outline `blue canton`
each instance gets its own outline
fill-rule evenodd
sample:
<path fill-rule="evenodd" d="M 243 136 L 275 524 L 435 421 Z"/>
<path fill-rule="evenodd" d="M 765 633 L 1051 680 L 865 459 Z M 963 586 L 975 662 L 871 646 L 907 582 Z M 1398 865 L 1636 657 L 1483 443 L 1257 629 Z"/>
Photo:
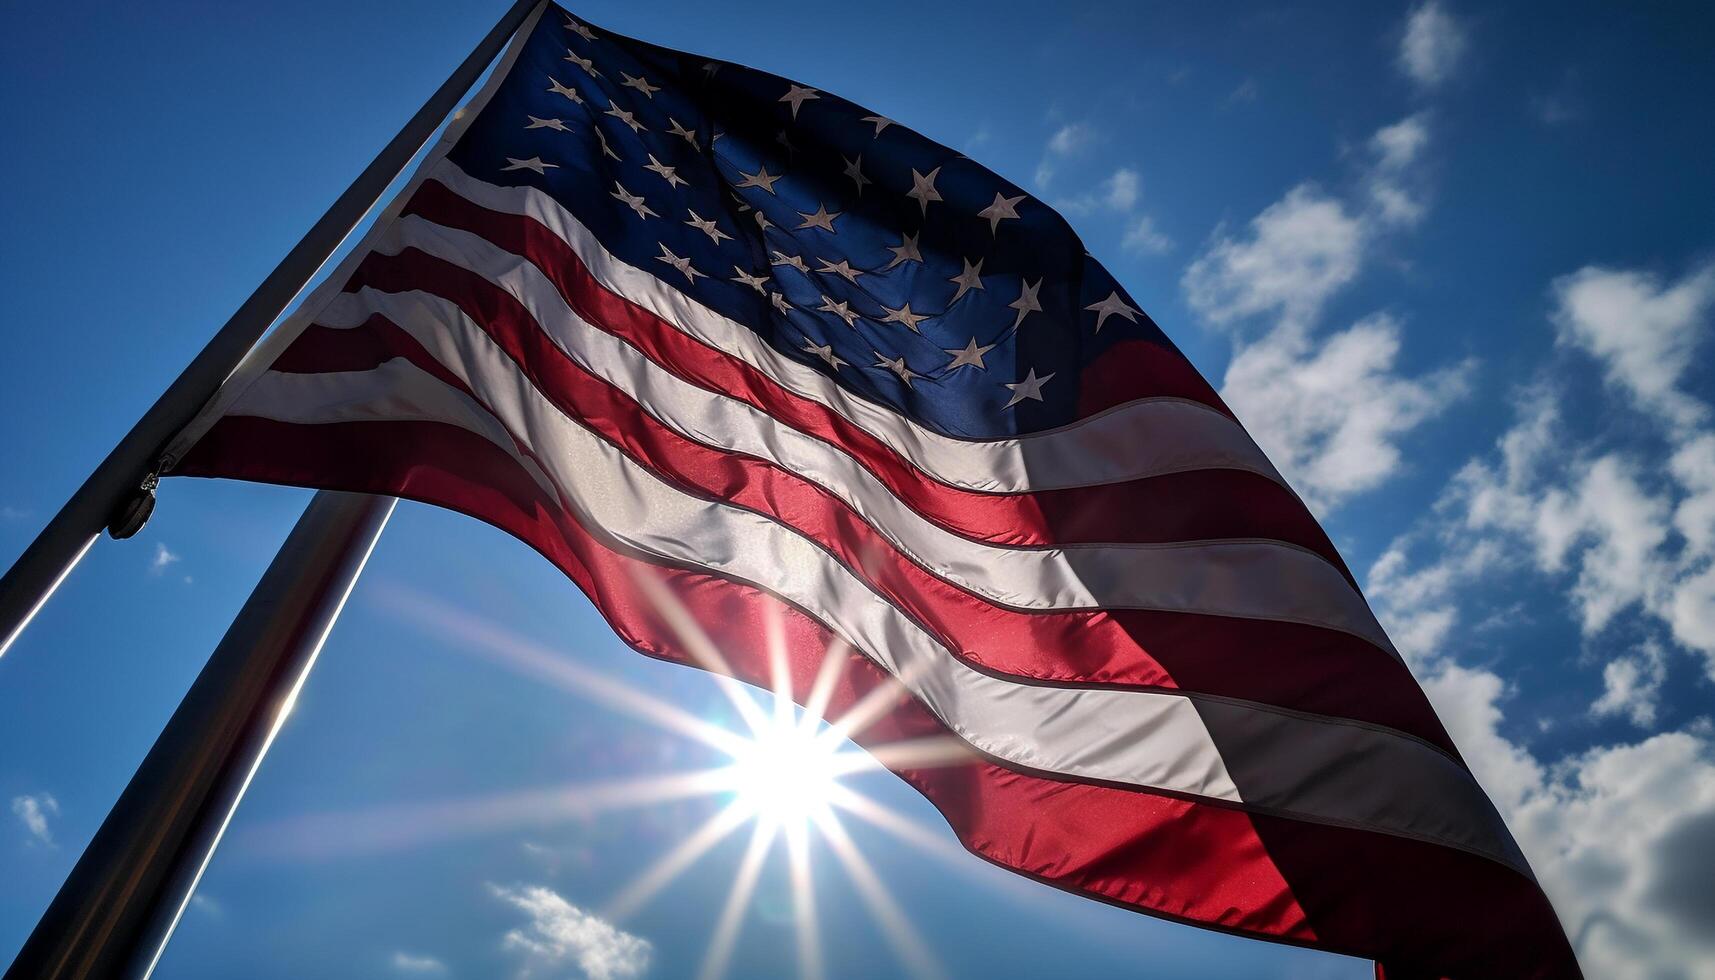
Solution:
<path fill-rule="evenodd" d="M 838 97 L 753 69 L 676 52 L 601 31 L 550 6 L 485 109 L 448 156 L 471 176 L 499 186 L 532 186 L 554 197 L 616 255 L 754 332 L 780 353 L 820 371 L 854 394 L 905 415 L 928 429 L 961 438 L 990 439 L 1053 428 L 1077 419 L 1083 369 L 1123 339 L 1172 347 L 1053 209 L 961 154 Z"/>

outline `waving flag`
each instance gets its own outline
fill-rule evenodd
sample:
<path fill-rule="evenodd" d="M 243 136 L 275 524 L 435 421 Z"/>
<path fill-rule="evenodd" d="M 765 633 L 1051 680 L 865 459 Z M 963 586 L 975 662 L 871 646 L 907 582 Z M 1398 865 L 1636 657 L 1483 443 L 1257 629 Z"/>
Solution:
<path fill-rule="evenodd" d="M 971 851 L 1006 868 L 1090 897 L 1211 928 L 1380 959 L 1392 976 L 1576 977 L 1566 940 L 1504 823 L 1477 784 L 1323 531 L 1206 382 L 1047 205 L 960 154 L 839 97 L 763 73 L 614 36 L 551 8 L 529 23 L 482 93 L 348 262 L 235 376 L 169 452 L 170 472 L 392 494 L 460 510 L 516 534 L 566 571 L 629 644 L 652 656 L 699 663 L 673 616 L 687 609 L 742 677 L 766 683 L 765 633 L 783 638 L 794 677 L 814 677 L 825 657 L 851 661 L 827 711 L 879 705 L 854 737 L 866 743 L 952 734 L 968 749 L 968 765 L 895 769 L 931 800 Z"/>

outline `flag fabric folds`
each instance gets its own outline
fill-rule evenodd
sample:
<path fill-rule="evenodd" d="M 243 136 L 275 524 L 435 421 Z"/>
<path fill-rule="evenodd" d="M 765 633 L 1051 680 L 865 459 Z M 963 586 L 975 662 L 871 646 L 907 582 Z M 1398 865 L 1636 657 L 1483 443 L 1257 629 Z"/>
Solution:
<path fill-rule="evenodd" d="M 168 472 L 397 495 L 466 512 L 526 540 L 578 583 L 626 642 L 650 656 L 700 664 L 683 611 L 741 678 L 768 683 L 767 640 L 783 641 L 795 692 L 806 692 L 828 657 L 844 662 L 826 714 L 861 711 L 860 744 L 953 736 L 965 762 L 894 770 L 934 802 L 969 850 L 998 865 L 1081 895 L 1211 928 L 1379 959 L 1393 977 L 1571 977 L 1578 971 L 1556 919 L 1498 813 L 1475 781 L 1326 535 L 1207 383 L 1049 206 L 960 154 L 842 98 L 768 74 L 611 35 L 550 6 L 528 23 L 484 90 L 341 269 L 240 370 L 169 450 Z"/>

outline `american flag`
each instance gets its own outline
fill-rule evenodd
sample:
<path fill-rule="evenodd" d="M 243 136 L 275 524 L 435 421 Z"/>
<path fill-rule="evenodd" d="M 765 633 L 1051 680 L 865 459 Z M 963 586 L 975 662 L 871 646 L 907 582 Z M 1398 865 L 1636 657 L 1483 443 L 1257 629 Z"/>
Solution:
<path fill-rule="evenodd" d="M 891 767 L 931 800 L 968 848 L 989 861 L 1074 893 L 1207 927 L 1378 959 L 1392 976 L 1576 977 L 1573 955 L 1517 844 L 1469 771 L 1325 533 L 1204 379 L 1048 205 L 971 160 L 879 114 L 807 85 L 610 34 L 547 5 L 528 22 L 482 92 L 340 270 L 244 366 L 169 451 L 169 471 L 394 495 L 449 507 L 492 523 L 534 546 L 584 589 L 625 642 L 652 656 L 706 665 L 674 614 L 686 611 L 738 677 L 768 683 L 767 634 L 782 641 L 798 692 L 834 657 L 847 661 L 825 713 L 871 706 L 853 735 L 864 745 L 952 735 L 969 755 L 965 766 Z"/>

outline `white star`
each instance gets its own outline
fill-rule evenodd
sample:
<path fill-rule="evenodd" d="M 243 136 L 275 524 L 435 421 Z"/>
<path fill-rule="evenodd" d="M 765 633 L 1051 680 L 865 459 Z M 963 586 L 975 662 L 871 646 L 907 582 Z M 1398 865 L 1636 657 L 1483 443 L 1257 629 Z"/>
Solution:
<path fill-rule="evenodd" d="M 669 134 L 686 139 L 694 148 L 699 146 L 697 139 L 696 132 L 681 125 L 676 119 L 669 117 Z"/>
<path fill-rule="evenodd" d="M 913 313 L 908 302 L 900 308 L 896 309 L 886 307 L 883 303 L 882 308 L 886 313 L 881 322 L 896 322 L 904 325 L 915 333 L 920 331 L 917 323 L 929 317 L 926 315 Z"/>
<path fill-rule="evenodd" d="M 544 162 L 538 157 L 534 157 L 523 160 L 507 157 L 508 165 L 502 168 L 502 172 L 528 169 L 545 176 L 545 169 L 552 168 L 558 168 L 558 165 Z"/>
<path fill-rule="evenodd" d="M 563 60 L 565 60 L 576 65 L 592 77 L 601 77 L 600 73 L 594 66 L 592 61 L 585 57 L 581 57 L 569 49 L 567 54 Z"/>
<path fill-rule="evenodd" d="M 862 117 L 861 121 L 866 122 L 872 122 L 875 126 L 875 136 L 879 136 L 886 127 L 894 123 L 894 121 L 886 117 L 875 115 Z"/>
<path fill-rule="evenodd" d="M 816 271 L 820 273 L 838 275 L 850 282 L 855 283 L 858 276 L 862 275 L 864 271 L 852 268 L 847 261 L 843 259 L 836 263 L 831 263 L 824 259 L 820 260 L 823 266 Z"/>
<path fill-rule="evenodd" d="M 529 130 L 543 128 L 547 128 L 562 132 L 571 132 L 570 128 L 561 120 L 557 118 L 551 119 L 542 119 L 534 116 L 526 115 L 529 122 L 525 128 Z"/>
<path fill-rule="evenodd" d="M 841 318 L 848 327 L 852 326 L 859 315 L 850 309 L 846 301 L 835 302 L 830 297 L 822 295 L 823 303 L 817 310 L 831 313 Z"/>
<path fill-rule="evenodd" d="M 758 187 L 774 195 L 773 183 L 781 179 L 780 175 L 770 175 L 763 165 L 756 174 L 748 174 L 739 169 L 739 175 L 744 178 L 737 186 L 739 188 Z"/>
<path fill-rule="evenodd" d="M 621 201 L 636 212 L 639 217 L 644 219 L 658 215 L 646 205 L 645 199 L 639 195 L 634 195 L 629 192 L 616 180 L 615 189 L 611 196 Z"/>
<path fill-rule="evenodd" d="M 616 118 L 629 127 L 634 133 L 638 132 L 647 131 L 647 128 L 636 120 L 634 114 L 628 110 L 621 109 L 617 103 L 611 103 L 605 114 Z"/>
<path fill-rule="evenodd" d="M 814 227 L 825 229 L 831 233 L 835 233 L 833 222 L 837 218 L 841 216 L 841 212 L 828 212 L 824 205 L 819 204 L 816 212 L 812 213 L 797 212 L 803 221 L 796 230 L 802 230 Z"/>
<path fill-rule="evenodd" d="M 668 182 L 671 188 L 675 188 L 688 182 L 681 178 L 677 177 L 674 167 L 662 164 L 650 153 L 648 157 L 650 162 L 644 169 L 655 172 Z"/>
<path fill-rule="evenodd" d="M 835 354 L 831 345 L 818 345 L 811 341 L 802 348 L 805 352 L 810 353 L 820 358 L 828 364 L 832 370 L 836 371 L 847 363 Z"/>
<path fill-rule="evenodd" d="M 781 292 L 776 292 L 771 294 L 770 301 L 775 308 L 783 315 L 787 314 L 794 308 Z"/>
<path fill-rule="evenodd" d="M 734 269 L 738 274 L 733 280 L 756 289 L 760 293 L 766 293 L 764 286 L 769 277 L 749 274 L 741 267 L 735 265 Z"/>
<path fill-rule="evenodd" d="M 792 117 L 795 119 L 803 102 L 809 100 L 815 100 L 820 98 L 818 91 L 812 88 L 804 87 L 789 83 L 789 90 L 777 101 L 790 103 L 792 107 Z"/>
<path fill-rule="evenodd" d="M 734 191 L 729 190 L 729 195 L 740 212 L 750 211 L 751 207 L 747 202 Z"/>
<path fill-rule="evenodd" d="M 1013 302 L 1008 304 L 1009 308 L 1015 309 L 1017 313 L 1013 326 L 1015 330 L 1030 312 L 1040 312 L 1042 308 L 1038 300 L 1038 292 L 1043 281 L 1040 277 L 1035 283 L 1029 283 L 1021 280 L 1021 296 Z"/>
<path fill-rule="evenodd" d="M 956 302 L 971 289 L 986 289 L 981 280 L 981 267 L 986 259 L 979 259 L 974 265 L 968 260 L 963 260 L 964 268 L 959 275 L 948 280 L 956 284 L 958 288 L 953 298 L 949 301 L 949 305 Z"/>
<path fill-rule="evenodd" d="M 635 77 L 621 71 L 622 81 L 622 87 L 634 88 L 652 100 L 654 93 L 660 91 L 660 87 L 651 85 L 646 78 L 641 76 Z"/>
<path fill-rule="evenodd" d="M 1033 367 L 1028 372 L 1025 379 L 1017 383 L 1005 383 L 1004 386 L 1013 392 L 1011 398 L 1002 408 L 1010 408 L 1025 400 L 1043 401 L 1041 390 L 1043 386 L 1054 377 L 1054 372 L 1040 378 L 1036 376 Z"/>
<path fill-rule="evenodd" d="M 934 182 L 941 168 L 937 166 L 926 174 L 919 173 L 915 168 L 911 169 L 914 186 L 912 190 L 907 192 L 906 196 L 918 200 L 925 216 L 929 202 L 936 202 L 944 200 L 934 186 Z"/>
<path fill-rule="evenodd" d="M 979 217 L 987 218 L 991 223 L 991 235 L 997 233 L 999 223 L 1005 219 L 1019 219 L 1015 206 L 1024 199 L 1026 195 L 1021 195 L 1010 198 L 1004 197 L 997 191 L 993 204 L 978 213 Z"/>
<path fill-rule="evenodd" d="M 578 91 L 562 84 L 550 76 L 551 87 L 548 91 L 553 94 L 562 95 L 574 103 L 582 105 L 584 101 Z"/>
<path fill-rule="evenodd" d="M 987 352 L 994 349 L 995 345 L 979 345 L 974 335 L 964 349 L 943 349 L 948 353 L 954 355 L 946 370 L 950 372 L 959 368 L 969 366 L 982 370 L 987 370 L 983 359 Z"/>
<path fill-rule="evenodd" d="M 887 271 L 906 261 L 923 262 L 918 245 L 918 235 L 904 234 L 902 242 L 899 246 L 887 246 L 888 249 L 894 253 L 894 259 L 882 271 Z"/>
<path fill-rule="evenodd" d="M 854 180 L 857 186 L 857 192 L 860 197 L 864 186 L 874 182 L 861 172 L 862 157 L 860 153 L 855 159 L 847 160 L 842 156 L 845 166 L 844 175 Z"/>
<path fill-rule="evenodd" d="M 605 135 L 599 127 L 592 127 L 598 140 L 602 154 L 617 161 L 621 159 L 617 153 L 611 148 L 606 139 Z"/>
<path fill-rule="evenodd" d="M 775 251 L 771 264 L 776 265 L 789 265 L 806 274 L 810 271 L 800 256 L 786 254 L 780 251 Z"/>
<path fill-rule="evenodd" d="M 1118 315 L 1130 322 L 1136 323 L 1136 315 L 1139 311 L 1122 300 L 1116 291 L 1111 291 L 1109 297 L 1103 300 L 1085 307 L 1086 310 L 1097 311 L 1098 315 L 1095 331 L 1098 335 L 1109 315 Z"/>
<path fill-rule="evenodd" d="M 691 217 L 684 223 L 707 234 L 717 247 L 722 239 L 731 239 L 731 236 L 720 230 L 713 219 L 704 219 L 693 210 L 687 210 Z"/>
<path fill-rule="evenodd" d="M 707 277 L 706 275 L 695 269 L 688 258 L 677 256 L 663 243 L 658 243 L 661 249 L 661 255 L 657 256 L 658 260 L 671 265 L 686 276 L 688 283 L 694 285 L 695 279 L 699 276 Z"/>
<path fill-rule="evenodd" d="M 596 39 L 596 35 L 591 30 L 588 26 L 572 19 L 568 19 L 566 25 L 566 30 L 577 34 L 587 40 L 592 41 Z"/>
<path fill-rule="evenodd" d="M 877 351 L 878 362 L 873 366 L 880 368 L 884 368 L 892 372 L 910 389 L 912 379 L 921 376 L 910 369 L 902 355 L 895 359 L 889 359 Z"/>
<path fill-rule="evenodd" d="M 763 212 L 759 210 L 755 212 L 754 217 L 760 231 L 765 232 L 771 227 L 773 227 L 772 223 Z"/>
<path fill-rule="evenodd" d="M 788 136 L 786 132 L 782 131 L 777 134 L 776 142 L 786 151 L 789 162 L 795 160 L 797 149 Z"/>

